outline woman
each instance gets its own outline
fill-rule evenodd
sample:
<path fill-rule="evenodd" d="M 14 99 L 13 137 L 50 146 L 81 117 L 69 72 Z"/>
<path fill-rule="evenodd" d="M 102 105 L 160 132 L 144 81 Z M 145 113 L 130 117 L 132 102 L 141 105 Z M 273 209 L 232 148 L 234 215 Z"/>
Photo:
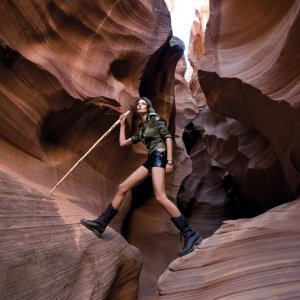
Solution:
<path fill-rule="evenodd" d="M 184 245 L 179 255 L 182 256 L 191 252 L 195 246 L 200 244 L 202 240 L 201 236 L 188 225 L 185 219 L 176 206 L 168 198 L 165 192 L 165 173 L 169 173 L 173 171 L 172 151 L 172 138 L 167 128 L 165 121 L 156 114 L 152 108 L 152 104 L 148 98 L 142 97 L 137 102 L 136 107 L 137 113 L 142 122 L 138 129 L 137 133 L 127 140 L 125 134 L 125 124 L 126 118 L 123 113 L 120 117 L 120 133 L 119 138 L 120 146 L 126 146 L 141 142 L 145 144 L 148 150 L 148 157 L 146 162 L 138 168 L 124 181 L 118 186 L 118 190 L 113 199 L 101 216 L 94 220 L 81 219 L 81 224 L 93 232 L 98 237 L 100 237 L 109 223 L 117 213 L 120 206 L 128 191 L 140 183 L 151 174 L 155 197 L 158 202 L 166 211 L 170 215 L 172 223 L 181 231 L 184 236 Z"/>

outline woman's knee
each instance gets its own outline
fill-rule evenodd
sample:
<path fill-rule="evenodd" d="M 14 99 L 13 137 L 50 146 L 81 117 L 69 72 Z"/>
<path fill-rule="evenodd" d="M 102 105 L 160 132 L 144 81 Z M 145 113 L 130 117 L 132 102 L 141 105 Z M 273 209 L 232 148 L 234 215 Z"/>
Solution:
<path fill-rule="evenodd" d="M 168 200 L 167 196 L 165 195 L 167 194 L 156 193 L 155 195 L 156 201 L 160 203 L 161 204 L 163 204 L 167 202 Z"/>
<path fill-rule="evenodd" d="M 122 194 L 126 194 L 126 193 L 129 189 L 127 185 L 123 183 L 122 183 L 118 185 L 118 193 Z"/>

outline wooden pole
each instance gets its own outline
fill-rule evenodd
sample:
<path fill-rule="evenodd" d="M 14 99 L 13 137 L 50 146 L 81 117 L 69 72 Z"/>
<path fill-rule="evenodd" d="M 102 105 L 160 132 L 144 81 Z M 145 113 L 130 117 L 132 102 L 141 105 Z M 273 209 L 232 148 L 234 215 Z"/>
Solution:
<path fill-rule="evenodd" d="M 54 187 L 50 192 L 49 195 L 50 196 L 53 192 L 63 181 L 77 166 L 97 145 L 120 123 L 120 119 L 118 119 L 110 128 L 110 129 L 105 132 L 93 145 L 75 164 L 74 165 L 65 175 Z M 129 115 L 130 111 L 128 111 L 123 115 L 126 117 Z"/>

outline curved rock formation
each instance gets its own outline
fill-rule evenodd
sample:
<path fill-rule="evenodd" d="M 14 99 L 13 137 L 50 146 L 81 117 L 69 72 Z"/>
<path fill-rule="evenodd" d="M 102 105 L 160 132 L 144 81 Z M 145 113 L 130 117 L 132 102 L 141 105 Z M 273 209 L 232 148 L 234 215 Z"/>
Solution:
<path fill-rule="evenodd" d="M 205 46 L 205 55 L 201 62 L 200 68 L 205 71 L 216 72 L 222 77 L 236 77 L 258 89 L 265 95 L 276 101 L 285 101 L 295 108 L 299 108 L 299 57 L 298 53 L 299 45 L 298 41 L 299 17 L 299 1 L 293 0 L 283 2 L 279 0 L 273 1 L 253 1 L 241 2 L 237 0 L 231 0 L 226 2 L 210 1 L 210 18 L 207 27 Z"/>
<path fill-rule="evenodd" d="M 227 197 L 221 185 L 221 178 L 225 175 L 225 170 L 212 159 L 211 160 L 202 136 L 205 132 L 203 114 L 206 104 L 206 100 L 199 83 L 197 71 L 200 61 L 204 53 L 204 37 L 205 19 L 209 13 L 206 10 L 208 4 L 202 1 L 204 5 L 196 11 L 197 21 L 193 21 L 190 37 L 190 41 L 188 50 L 188 59 L 193 69 L 189 83 L 189 89 L 186 95 L 191 94 L 184 97 L 182 102 L 180 98 L 176 101 L 181 102 L 180 107 L 185 107 L 185 109 L 178 110 L 178 114 L 178 119 L 182 118 L 179 113 L 184 112 L 190 107 L 189 98 L 192 98 L 194 104 L 197 108 L 197 113 L 186 122 L 183 132 L 183 140 L 192 163 L 192 172 L 183 182 L 177 200 L 179 205 L 188 218 L 190 223 L 205 237 L 209 236 L 219 227 L 226 216 L 227 212 L 225 205 L 227 201 Z"/>
<path fill-rule="evenodd" d="M 118 129 L 114 130 L 76 169 L 55 192 L 53 197 L 48 196 L 50 189 L 118 118 L 121 112 L 132 109 L 139 95 L 151 97 L 155 109 L 167 120 L 174 137 L 175 172 L 167 178 L 167 194 L 190 214 L 190 222 L 206 237 L 211 236 L 228 214 L 233 218 L 257 217 L 228 222 L 193 253 L 175 261 L 160 279 L 159 288 L 162 299 L 231 298 L 251 299 L 265 295 L 270 298 L 299 297 L 298 220 L 299 200 L 268 210 L 276 205 L 295 199 L 300 192 L 299 95 L 299 0 L 284 1 L 210 1 L 210 17 L 203 45 L 200 22 L 194 27 L 189 58 L 195 70 L 190 89 L 184 80 L 183 44 L 172 35 L 169 12 L 163 0 L 129 1 L 117 0 L 64 2 L 57 0 L 33 2 L 4 0 L 0 6 L 0 164 L 1 296 L 8 298 L 136 299 L 143 256 L 144 266 L 141 276 L 140 297 L 144 299 L 158 298 L 154 291 L 157 278 L 172 259 L 176 258 L 179 245 L 178 232 L 170 222 L 168 215 L 154 202 L 150 180 L 128 193 L 127 198 L 112 226 L 124 235 L 133 246 L 110 227 L 100 241 L 78 224 L 82 215 L 93 219 L 110 201 L 120 182 L 145 160 L 146 152 L 141 144 L 127 149 L 118 147 Z M 131 134 L 139 121 L 132 114 L 128 120 L 127 136 Z"/>
<path fill-rule="evenodd" d="M 221 79 L 215 74 L 199 71 L 200 81 L 203 87 L 210 107 L 215 111 L 235 119 L 231 120 L 223 117 L 218 123 L 220 131 L 214 123 L 209 126 L 206 143 L 212 157 L 221 164 L 235 179 L 241 187 L 242 199 L 249 198 L 248 202 L 256 202 L 263 210 L 258 210 L 258 213 L 278 204 L 293 199 L 298 192 L 299 174 L 294 166 L 291 153 L 295 153 L 298 142 L 297 133 L 290 129 L 300 127 L 298 113 L 289 108 L 289 105 L 283 102 L 279 103 L 273 101 L 260 92 L 236 79 Z M 211 123 L 212 117 L 206 119 Z"/>
<path fill-rule="evenodd" d="M 300 153 L 299 136 L 297 129 L 299 125 L 299 113 L 297 109 L 299 100 L 299 67 L 299 60 L 297 40 L 297 30 L 299 23 L 299 1 L 290 1 L 284 3 L 278 1 L 262 3 L 258 1 L 243 3 L 243 10 L 237 0 L 221 4 L 211 1 L 211 17 L 207 27 L 208 32 L 206 36 L 206 52 L 201 62 L 199 73 L 199 80 L 206 96 L 209 107 L 214 111 L 238 121 L 253 128 L 266 139 L 272 147 L 280 166 L 270 172 L 280 174 L 282 168 L 286 183 L 285 190 L 289 193 L 285 199 L 282 193 L 276 195 L 284 201 L 294 198 L 300 191 L 299 158 L 296 153 Z M 272 186 L 264 188 L 272 189 L 279 180 L 268 176 Z M 267 169 L 270 162 L 268 157 L 266 163 L 260 164 L 259 169 Z M 247 157 L 254 156 L 251 149 L 249 144 Z M 232 78 L 228 79 L 219 77 L 237 77 L 241 80 Z M 263 22 L 254 22 L 262 18 L 263 14 Z M 238 17 L 231 18 L 238 13 Z"/>
<path fill-rule="evenodd" d="M 243 216 L 253 216 L 281 203 L 294 199 L 299 192 L 298 141 L 299 114 L 297 108 L 298 82 L 294 79 L 299 77 L 298 65 L 299 57 L 293 53 L 296 46 L 295 29 L 299 21 L 298 13 L 299 9 L 299 2 L 275 3 L 259 3 L 254 2 L 243 4 L 244 10 L 237 1 L 222 3 L 211 1 L 210 6 L 211 15 L 207 28 L 205 40 L 205 56 L 200 60 L 203 50 L 201 35 L 201 26 L 195 22 L 192 30 L 189 57 L 195 70 L 200 67 L 198 73 L 199 81 L 206 97 L 207 103 L 211 110 L 203 109 L 200 114 L 200 123 L 196 125 L 194 121 L 191 131 L 195 131 L 195 124 L 200 130 L 199 135 L 203 136 L 211 166 L 215 166 L 224 171 L 218 173 L 222 178 L 225 174 L 223 185 L 227 190 L 235 191 L 229 196 L 229 204 L 234 217 Z M 289 85 L 291 92 L 283 94 L 282 85 L 276 85 L 277 78 L 287 73 L 284 80 L 290 79 Z M 268 54 L 258 63 L 258 53 L 267 53 L 274 42 L 283 37 L 284 42 L 278 43 L 272 53 L 272 66 Z M 256 27 L 252 24 L 272 5 L 272 12 Z M 251 27 L 240 37 L 241 28 Z M 193 81 L 191 87 L 201 94 L 202 90 L 196 88 Z M 235 76 L 243 81 L 232 78 L 222 78 L 222 76 L 230 77 Z M 239 18 L 234 17 L 237 11 L 241 11 Z M 290 69 L 290 59 L 296 65 Z M 284 95 L 279 101 L 278 94 Z M 289 60 L 285 66 L 283 60 Z M 268 93 L 265 96 L 261 91 Z"/>
<path fill-rule="evenodd" d="M 76 299 L 89 298 L 137 299 L 139 273 L 141 268 L 141 257 L 139 252 L 111 229 L 103 240 L 95 239 L 92 234 L 78 224 L 82 216 L 93 218 L 111 200 L 119 183 L 144 161 L 147 152 L 140 145 L 125 149 L 118 146 L 118 129 L 114 130 L 72 173 L 55 192 L 51 199 L 47 194 L 57 182 L 92 145 L 118 118 L 120 113 L 132 109 L 139 94 L 151 97 L 155 108 L 169 123 L 175 133 L 173 86 L 175 67 L 182 54 L 181 41 L 172 37 L 169 13 L 164 1 L 113 1 L 90 2 L 84 1 L 66 2 L 45 0 L 38 3 L 3 1 L 0 6 L 0 85 L 1 91 L 0 130 L 0 169 L 3 174 L 1 186 L 1 210 L 3 219 L 1 225 L 5 247 L 1 247 L 1 258 L 6 262 L 2 265 L 1 290 L 2 296 L 10 297 L 14 291 L 18 297 L 38 298 L 47 292 L 50 298 L 71 297 Z M 179 170 L 168 181 L 169 196 L 174 200 L 185 173 L 180 173 L 179 169 L 183 162 L 180 154 L 183 144 L 176 146 L 178 158 L 174 157 Z M 167 266 L 177 251 L 171 244 L 179 237 L 172 229 L 168 229 L 167 240 L 172 253 L 159 252 Z M 112 226 L 120 231 L 130 205 L 131 195 L 129 194 Z M 134 129 L 138 120 L 131 115 L 129 119 L 128 137 Z M 16 291 L 13 277 L 22 280 Z M 43 287 L 49 282 L 56 287 L 49 290 Z M 26 274 L 27 278 L 21 278 L 21 274 Z M 159 214 L 151 211 L 159 219 Z M 22 186 L 25 192 L 17 186 Z"/>
<path fill-rule="evenodd" d="M 20 178 L 20 175 L 6 169 L 1 165 L 0 183 L 1 193 L 1 269 L 0 284 L 2 297 L 14 299 L 60 299 L 64 298 L 81 299 L 90 299 L 94 298 L 103 299 L 112 294 L 115 299 L 133 299 L 137 297 L 139 275 L 142 265 L 142 260 L 139 250 L 131 246 L 118 234 L 113 229 L 108 229 L 100 243 L 98 239 L 92 235 L 85 232 L 78 223 L 78 215 L 85 211 L 63 198 L 57 196 L 55 200 L 46 196 L 47 190 L 37 185 L 33 186 L 29 180 Z"/>
<path fill-rule="evenodd" d="M 206 105 L 206 100 L 199 84 L 198 76 L 197 71 L 199 64 L 204 54 L 204 40 L 205 26 L 204 22 L 207 12 L 200 9 L 196 10 L 197 21 L 195 20 L 192 25 L 190 36 L 188 51 L 188 59 L 190 63 L 192 68 L 191 77 L 189 81 L 190 88 L 193 96 L 197 103 L 198 107 L 202 107 Z M 208 3 L 205 4 L 208 6 Z"/>
<path fill-rule="evenodd" d="M 299 251 L 300 243 L 299 217 L 300 207 L 300 198 L 296 201 L 276 207 L 255 218 L 235 221 L 228 221 L 210 238 L 204 241 L 200 247 L 190 254 L 173 262 L 159 280 L 160 299 L 186 299 L 262 299 L 266 298 L 289 299 L 298 298 L 300 294 L 299 287 L 300 265 Z"/>
<path fill-rule="evenodd" d="M 299 297 L 299 242 L 299 183 L 300 175 L 298 163 L 299 147 L 299 45 L 298 41 L 299 21 L 299 1 L 288 1 L 284 3 L 280 1 L 214 1 L 210 2 L 210 17 L 206 32 L 204 45 L 205 51 L 198 68 L 198 77 L 208 105 L 202 109 L 190 128 L 191 144 L 190 153 L 198 151 L 192 161 L 198 161 L 202 171 L 198 179 L 185 183 L 193 193 L 182 193 L 183 201 L 189 202 L 191 196 L 203 193 L 204 187 L 196 182 L 202 184 L 206 169 L 216 170 L 223 188 L 216 192 L 214 202 L 229 203 L 230 218 L 253 217 L 253 218 L 228 221 L 192 253 L 173 262 L 159 280 L 160 299 L 255 299 L 270 298 L 287 299 Z"/>

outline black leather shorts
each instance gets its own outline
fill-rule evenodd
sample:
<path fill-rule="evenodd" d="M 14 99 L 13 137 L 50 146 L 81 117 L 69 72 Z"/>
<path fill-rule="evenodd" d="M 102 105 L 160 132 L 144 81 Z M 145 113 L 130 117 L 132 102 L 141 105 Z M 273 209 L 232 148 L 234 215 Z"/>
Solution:
<path fill-rule="evenodd" d="M 149 155 L 147 161 L 142 165 L 150 171 L 152 167 L 159 167 L 164 168 L 166 167 L 167 159 L 167 151 L 161 152 L 157 150 L 155 150 Z"/>

